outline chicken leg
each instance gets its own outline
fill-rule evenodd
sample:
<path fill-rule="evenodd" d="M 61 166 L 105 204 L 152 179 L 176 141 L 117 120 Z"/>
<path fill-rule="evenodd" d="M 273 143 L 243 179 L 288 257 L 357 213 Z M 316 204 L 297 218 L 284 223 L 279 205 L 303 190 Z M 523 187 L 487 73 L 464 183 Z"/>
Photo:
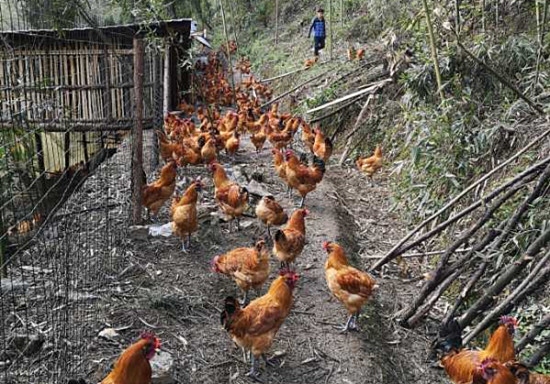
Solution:
<path fill-rule="evenodd" d="M 251 352 L 251 369 L 249 373 L 246 375 L 257 381 L 261 383 L 263 383 L 259 376 L 259 362 L 257 358 Z"/>
<path fill-rule="evenodd" d="M 186 241 L 183 237 L 181 241 L 182 243 L 182 252 L 184 253 L 188 253 L 188 248 L 186 246 Z"/>
<path fill-rule="evenodd" d="M 301 208 L 303 208 L 305 203 L 306 196 L 303 196 L 301 200 L 300 207 Z"/>
<path fill-rule="evenodd" d="M 347 332 L 351 330 L 356 330 L 357 328 L 356 320 L 358 316 L 357 312 L 356 314 L 354 314 L 350 315 L 345 325 L 340 331 L 342 333 Z"/>

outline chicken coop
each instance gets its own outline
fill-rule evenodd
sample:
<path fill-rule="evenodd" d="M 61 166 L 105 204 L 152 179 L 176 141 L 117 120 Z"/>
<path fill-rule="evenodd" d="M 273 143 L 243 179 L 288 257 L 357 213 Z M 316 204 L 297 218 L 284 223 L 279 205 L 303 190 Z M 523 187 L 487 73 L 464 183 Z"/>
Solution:
<path fill-rule="evenodd" d="M 172 109 L 189 88 L 189 71 L 184 63 L 190 43 L 190 19 L 179 19 L 159 23 L 73 29 L 4 31 L 0 32 L 0 318 L 0 378 L 7 383 L 52 383 L 63 382 L 74 373 L 84 377 L 86 372 L 87 342 L 97 336 L 101 310 L 105 302 L 105 289 L 124 266 L 126 227 L 132 212 L 132 191 L 137 190 L 134 180 L 156 165 L 157 155 L 153 128 L 162 128 L 163 114 Z"/>

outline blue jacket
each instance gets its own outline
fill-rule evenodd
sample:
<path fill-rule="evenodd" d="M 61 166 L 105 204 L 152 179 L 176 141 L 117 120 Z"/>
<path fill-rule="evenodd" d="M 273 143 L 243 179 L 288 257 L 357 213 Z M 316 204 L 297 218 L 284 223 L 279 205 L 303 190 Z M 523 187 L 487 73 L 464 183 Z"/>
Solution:
<path fill-rule="evenodd" d="M 314 17 L 308 33 L 308 38 L 311 34 L 312 29 L 314 33 L 314 37 L 326 37 L 325 25 L 325 21 L 324 19 L 322 20 L 317 17 Z"/>

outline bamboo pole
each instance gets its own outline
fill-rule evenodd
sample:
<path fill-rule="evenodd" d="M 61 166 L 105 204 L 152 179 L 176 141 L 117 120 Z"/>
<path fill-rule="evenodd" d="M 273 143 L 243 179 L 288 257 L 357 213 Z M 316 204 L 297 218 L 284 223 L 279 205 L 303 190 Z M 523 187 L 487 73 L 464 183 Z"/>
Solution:
<path fill-rule="evenodd" d="M 275 43 L 276 47 L 278 47 L 279 35 L 279 27 L 278 29 L 279 21 L 279 0 L 275 0 Z"/>
<path fill-rule="evenodd" d="M 370 103 L 374 98 L 372 94 L 370 94 L 363 106 L 357 118 L 353 128 L 351 132 L 347 135 L 346 140 L 347 140 L 345 148 L 340 158 L 338 165 L 341 166 L 347 158 L 350 151 L 351 144 L 352 144 L 354 134 L 357 132 L 362 125 L 361 125 L 368 110 Z"/>
<path fill-rule="evenodd" d="M 439 94 L 442 102 L 444 100 L 444 96 L 442 87 L 442 83 L 438 60 L 437 55 L 436 43 L 431 20 L 429 6 L 428 8 L 427 0 L 422 0 L 423 2 L 425 13 L 430 44 L 431 52 L 434 68 L 438 89 Z"/>
<path fill-rule="evenodd" d="M 133 224 L 137 224 L 141 223 L 142 215 L 142 188 L 143 158 L 143 89 L 144 63 L 144 45 L 143 40 L 136 37 L 133 42 L 135 52 L 134 59 L 134 82 L 135 86 L 134 90 L 135 102 L 135 124 L 132 133 L 132 202 L 133 206 L 132 211 Z"/>
<path fill-rule="evenodd" d="M 330 60 L 333 60 L 333 41 L 334 43 L 333 34 L 333 5 L 332 0 L 329 0 L 329 18 L 330 38 Z"/>
<path fill-rule="evenodd" d="M 170 64 L 171 56 L 171 42 L 165 39 L 164 65 L 163 93 L 163 117 L 165 118 L 169 113 L 172 107 L 170 102 L 171 88 L 171 68 Z"/>
<path fill-rule="evenodd" d="M 542 21 L 539 26 L 538 36 L 539 38 L 539 46 L 537 56 L 535 76 L 534 82 L 535 86 L 535 91 L 537 86 L 540 73 L 540 67 L 542 59 L 544 47 L 544 43 L 545 29 L 547 19 L 548 9 L 548 0 L 545 0 L 544 4 L 543 11 Z M 537 5 L 538 10 L 538 1 L 534 1 Z"/>
<path fill-rule="evenodd" d="M 230 49 L 229 41 L 229 37 L 227 29 L 225 14 L 223 5 L 222 0 L 219 0 L 219 3 L 221 11 L 223 27 L 226 40 L 227 58 L 228 58 L 229 66 L 228 70 L 229 70 L 232 86 L 233 95 L 233 99 L 236 100 L 235 85 L 234 75 L 234 71 L 231 54 Z"/>
<path fill-rule="evenodd" d="M 524 153 L 544 140 L 550 133 L 550 129 L 548 129 L 511 157 L 490 171 L 478 180 L 470 185 L 450 201 L 438 211 L 425 220 L 416 227 L 403 238 L 387 253 L 385 257 L 376 263 L 371 268 L 371 270 L 375 270 L 379 268 L 395 258 L 401 253 L 400 249 L 408 240 L 441 214 L 445 212 L 469 192 L 489 178 L 494 174 L 518 158 Z"/>

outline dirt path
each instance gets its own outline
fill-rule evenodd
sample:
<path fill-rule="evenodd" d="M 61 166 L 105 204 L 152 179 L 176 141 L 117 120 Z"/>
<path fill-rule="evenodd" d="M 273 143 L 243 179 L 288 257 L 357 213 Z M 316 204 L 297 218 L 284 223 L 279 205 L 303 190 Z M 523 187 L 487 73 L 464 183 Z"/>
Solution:
<path fill-rule="evenodd" d="M 413 334 L 405 335 L 394 332 L 387 317 L 396 304 L 396 288 L 391 279 L 379 279 L 381 289 L 360 318 L 360 332 L 340 334 L 336 328 L 344 322 L 347 315 L 342 305 L 331 297 L 325 282 L 323 267 L 326 255 L 321 246 L 324 240 L 337 241 L 345 246 L 356 265 L 363 266 L 356 253 L 387 250 L 393 237 L 399 234 L 399 225 L 388 216 L 389 203 L 385 186 L 369 187 L 362 176 L 342 169 L 329 168 L 324 180 L 308 198 L 307 204 L 310 214 L 306 220 L 307 244 L 295 267 L 301 276 L 295 294 L 295 305 L 276 338 L 270 354 L 280 355 L 278 368 L 262 367 L 262 378 L 269 383 L 438 383 L 434 378 L 424 381 L 425 370 L 421 365 L 423 341 Z M 241 353 L 221 327 L 219 317 L 224 297 L 237 294 L 234 282 L 211 273 L 209 263 L 214 256 L 240 246 L 250 246 L 264 233 L 264 229 L 253 217 L 242 221 L 243 229 L 239 232 L 227 233 L 228 224 L 220 221 L 212 194 L 212 181 L 206 167 L 191 167 L 182 171 L 181 179 L 187 177 L 178 189 L 183 190 L 191 179 L 201 175 L 207 185 L 200 207 L 200 231 L 193 239 L 192 253 L 181 253 L 179 240 L 174 237 L 154 238 L 140 235 L 128 240 L 131 251 L 127 255 L 128 268 L 119 278 L 119 294 L 110 298 L 107 324 L 114 327 L 130 327 L 122 332 L 119 349 L 134 339 L 141 329 L 153 326 L 163 343 L 163 349 L 175 357 L 176 379 L 182 383 L 251 382 L 245 375 L 250 366 L 242 360 Z M 284 186 L 275 174 L 269 149 L 265 149 L 258 158 L 249 143 L 246 139 L 232 167 L 221 157 L 230 174 L 245 174 L 261 180 L 260 186 L 272 194 L 291 212 L 299 201 L 296 196 L 292 202 L 285 197 Z M 111 342 L 99 340 L 100 349 L 109 347 L 116 356 L 117 350 Z M 161 211 L 161 222 L 169 222 L 168 206 Z M 96 373 L 97 379 L 109 368 L 101 365 Z M 366 245 L 360 246 L 357 236 L 369 239 Z M 273 259 L 271 276 L 275 276 L 278 264 Z M 250 203 L 253 209 L 257 198 Z"/>

